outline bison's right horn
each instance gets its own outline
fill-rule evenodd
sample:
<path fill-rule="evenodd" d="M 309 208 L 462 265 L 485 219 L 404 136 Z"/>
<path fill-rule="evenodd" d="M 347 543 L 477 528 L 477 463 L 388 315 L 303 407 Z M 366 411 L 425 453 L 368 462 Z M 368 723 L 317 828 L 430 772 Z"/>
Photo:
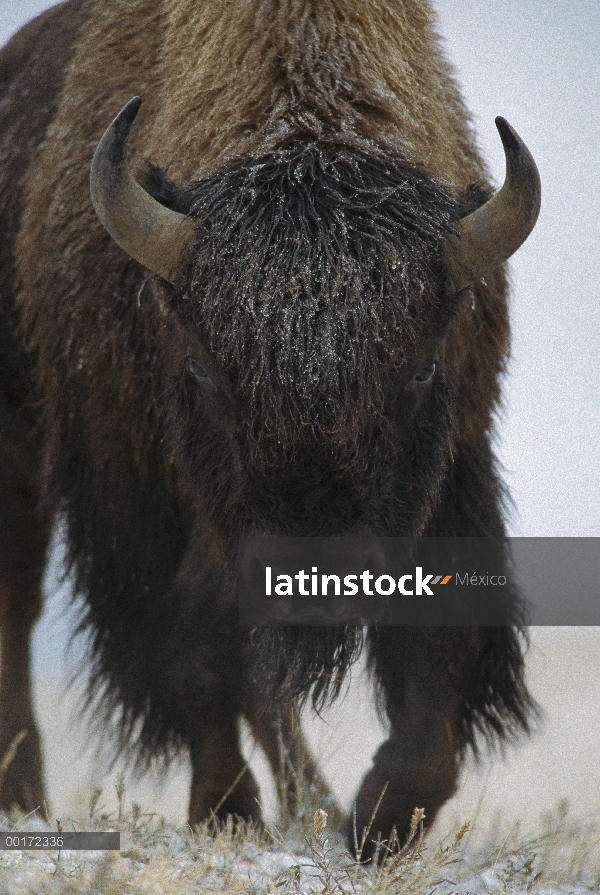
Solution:
<path fill-rule="evenodd" d="M 124 107 L 106 130 L 95 152 L 91 167 L 90 184 L 92 202 L 100 220 L 113 239 L 130 255 L 153 272 L 173 283 L 181 262 L 194 239 L 195 225 L 190 218 L 166 208 L 148 194 L 131 175 L 126 160 L 127 143 L 131 127 L 142 102 L 139 97 L 134 97 Z"/>
<path fill-rule="evenodd" d="M 541 206 L 541 187 L 539 174 L 533 157 L 525 144 L 516 132 L 504 118 L 498 116 L 495 120 L 503 145 L 506 162 L 506 177 L 502 188 L 482 206 L 460 221 L 461 238 L 458 249 L 460 257 L 462 273 L 455 285 L 457 291 L 466 288 L 507 260 L 527 238 L 535 225 Z"/>

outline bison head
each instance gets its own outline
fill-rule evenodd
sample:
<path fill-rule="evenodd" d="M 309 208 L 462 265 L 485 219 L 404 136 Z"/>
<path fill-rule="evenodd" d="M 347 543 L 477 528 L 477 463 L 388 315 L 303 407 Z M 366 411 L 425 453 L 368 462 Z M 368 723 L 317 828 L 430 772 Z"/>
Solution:
<path fill-rule="evenodd" d="M 490 461 L 488 431 L 507 343 L 503 275 L 494 272 L 519 247 L 534 226 L 540 203 L 539 175 L 529 151 L 504 119 L 496 119 L 508 163 L 506 182 L 496 195 L 476 185 L 461 196 L 391 150 L 350 140 L 324 141 L 301 135 L 260 154 L 235 159 L 181 189 L 150 165 L 145 173 L 145 189 L 131 176 L 126 161 L 127 138 L 141 100 L 133 99 L 117 116 L 100 141 L 92 166 L 91 191 L 96 212 L 112 237 L 135 259 L 171 285 L 155 280 L 171 322 L 165 330 L 172 342 L 166 397 L 170 413 L 165 435 L 192 520 L 190 542 L 179 578 L 188 582 L 205 578 L 207 557 L 218 551 L 217 566 L 231 572 L 239 533 L 326 535 L 357 533 L 396 535 L 500 533 L 459 529 L 446 510 L 446 525 L 440 524 L 440 510 L 453 477 L 457 493 L 470 480 L 488 478 L 492 502 L 499 496 Z M 307 651 L 293 641 L 298 693 L 314 668 L 342 672 L 359 641 L 331 632 Z M 225 602 L 235 575 L 217 574 Z M 280 676 L 290 667 L 288 643 L 277 660 Z M 473 499 L 485 503 L 485 487 Z"/>
<path fill-rule="evenodd" d="M 137 97 L 127 104 L 103 135 L 92 164 L 91 189 L 94 206 L 105 228 L 130 255 L 176 287 L 173 303 L 190 340 L 176 391 L 178 452 L 186 482 L 231 535 L 240 529 L 312 535 L 368 530 L 388 534 L 418 535 L 426 531 L 435 511 L 457 433 L 455 407 L 466 367 L 473 366 L 473 328 L 464 322 L 474 300 L 469 288 L 504 262 L 529 235 L 539 212 L 540 180 L 531 154 L 504 119 L 496 119 L 507 161 L 507 181 L 492 199 L 475 188 L 462 198 L 415 166 L 378 149 L 299 138 L 257 157 L 237 159 L 189 186 L 177 190 L 157 169 L 149 169 L 144 190 L 130 174 L 126 161 L 127 137 L 141 102 Z"/>

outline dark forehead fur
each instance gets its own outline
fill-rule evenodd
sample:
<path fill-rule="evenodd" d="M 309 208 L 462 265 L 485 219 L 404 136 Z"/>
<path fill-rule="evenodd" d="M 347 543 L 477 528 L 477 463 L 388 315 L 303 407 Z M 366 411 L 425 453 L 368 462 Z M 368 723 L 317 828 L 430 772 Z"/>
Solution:
<path fill-rule="evenodd" d="M 302 430 L 339 432 L 341 419 L 345 429 L 382 409 L 383 378 L 390 368 L 399 367 L 424 329 L 446 313 L 440 295 L 442 244 L 449 233 L 456 232 L 457 202 L 443 186 L 406 162 L 346 145 L 313 141 L 296 141 L 260 157 L 240 159 L 179 190 L 157 168 L 149 167 L 145 185 L 162 203 L 196 217 L 201 225 L 192 260 L 181 282 L 179 312 L 202 336 L 229 373 L 243 397 L 252 403 L 264 432 L 277 432 L 277 438 L 292 443 Z"/>

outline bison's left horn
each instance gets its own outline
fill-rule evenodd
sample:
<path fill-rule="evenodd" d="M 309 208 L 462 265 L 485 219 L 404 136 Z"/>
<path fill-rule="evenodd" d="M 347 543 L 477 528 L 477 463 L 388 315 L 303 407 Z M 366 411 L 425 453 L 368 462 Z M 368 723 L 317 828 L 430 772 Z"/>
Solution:
<path fill-rule="evenodd" d="M 503 117 L 496 117 L 495 122 L 503 144 L 506 162 L 506 177 L 502 188 L 487 202 L 460 222 L 461 238 L 459 248 L 461 273 L 458 278 L 457 291 L 472 285 L 477 279 L 496 268 L 509 258 L 527 238 L 536 223 L 541 203 L 541 184 L 538 170 L 532 155 L 517 133 Z"/>
<path fill-rule="evenodd" d="M 195 229 L 193 221 L 185 216 L 166 208 L 148 194 L 131 175 L 126 160 L 127 143 L 131 127 L 142 102 L 139 97 L 134 97 L 124 107 L 106 130 L 95 152 L 91 168 L 90 185 L 92 202 L 101 222 L 112 237 L 126 252 L 150 270 L 172 283 L 181 262 L 194 239 Z"/>

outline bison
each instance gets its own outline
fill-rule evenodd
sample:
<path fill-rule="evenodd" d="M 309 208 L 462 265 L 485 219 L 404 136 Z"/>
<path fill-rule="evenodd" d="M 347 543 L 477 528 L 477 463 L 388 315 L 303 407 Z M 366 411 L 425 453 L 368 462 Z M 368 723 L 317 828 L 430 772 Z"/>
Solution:
<path fill-rule="evenodd" d="M 317 709 L 338 694 L 345 674 L 364 647 L 390 730 L 356 796 L 357 827 L 365 825 L 387 783 L 373 830 L 407 829 L 414 806 L 424 807 L 429 823 L 455 790 L 460 760 L 480 735 L 493 742 L 527 729 L 536 708 L 524 684 L 525 633 L 518 620 L 498 627 L 242 627 L 237 623 L 236 552 L 243 535 L 503 536 L 505 495 L 491 449 L 491 433 L 508 347 L 506 260 L 528 236 L 539 212 L 540 190 L 536 165 L 522 140 L 503 119 L 496 120 L 508 164 L 505 184 L 493 195 L 466 110 L 436 35 L 432 11 L 426 0 L 257 0 L 234 2 L 67 0 L 28 24 L 0 54 L 0 215 L 2 219 L 0 365 L 0 582 L 2 641 L 0 755 L 23 728 L 27 733 L 4 779 L 0 805 L 37 809 L 44 801 L 42 762 L 30 694 L 28 637 L 40 610 L 42 574 L 54 519 L 63 519 L 69 562 L 90 640 L 90 702 L 95 718 L 118 723 L 118 748 L 130 750 L 139 763 L 187 750 L 191 760 L 190 824 L 215 813 L 259 820 L 258 787 L 240 752 L 238 724 L 244 716 L 276 772 L 283 756 L 324 792 L 326 787 L 292 719 L 294 706 L 310 698 Z M 293 775 L 280 793 L 292 811 L 297 795 Z"/>

